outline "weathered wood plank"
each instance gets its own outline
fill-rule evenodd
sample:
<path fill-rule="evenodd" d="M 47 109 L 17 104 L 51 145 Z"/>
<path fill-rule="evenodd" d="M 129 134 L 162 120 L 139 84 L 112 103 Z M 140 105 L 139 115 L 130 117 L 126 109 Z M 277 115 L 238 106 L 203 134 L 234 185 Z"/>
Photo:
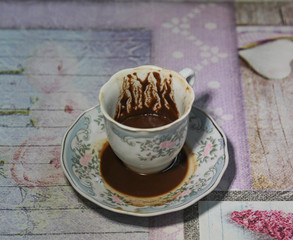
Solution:
<path fill-rule="evenodd" d="M 9 114 L 5 115 L 3 112 L 9 113 L 10 111 L 5 111 L 0 110 L 0 129 L 3 127 L 13 128 L 11 127 L 22 128 L 28 127 L 45 128 L 66 128 L 70 126 L 74 121 L 82 112 L 81 110 L 77 110 L 71 109 L 75 106 L 73 106 L 68 109 L 52 111 L 48 110 L 27 110 L 27 114 Z M 17 111 L 12 111 L 12 113 Z"/>
<path fill-rule="evenodd" d="M 79 109 L 84 110 L 97 104 L 98 102 L 98 93 L 101 86 L 109 79 L 108 75 L 98 77 L 94 76 L 90 77 L 80 76 L 59 80 L 57 76 L 44 76 L 40 77 L 41 81 L 39 82 L 34 78 L 26 79 L 26 77 L 21 75 L 7 75 L 9 76 L 0 75 L 0 116 L 4 116 L 9 114 L 20 115 L 28 115 L 30 111 L 28 110 L 65 110 L 66 106 L 70 106 L 69 112 L 75 109 Z M 28 82 L 32 83 L 38 82 L 34 85 L 34 89 Z"/>
<path fill-rule="evenodd" d="M 89 108 L 98 104 L 98 90 L 93 88 L 93 91 L 88 93 L 68 92 L 63 92 L 48 94 L 44 94 L 33 91 L 30 93 L 24 93 L 20 92 L 18 93 L 10 92 L 0 95 L 0 114 L 2 115 L 13 114 L 6 111 L 7 110 L 14 110 L 15 114 L 22 114 L 22 112 L 18 110 L 28 110 L 29 107 L 31 111 L 36 110 L 60 110 L 62 111 L 66 109 L 66 106 L 70 106 L 71 109 L 80 110 L 85 110 Z M 35 99 L 35 103 L 32 104 L 31 99 Z"/>
<path fill-rule="evenodd" d="M 19 69 L 21 65 L 24 67 L 25 71 L 28 75 L 39 75 L 40 82 L 42 79 L 42 75 L 58 75 L 66 77 L 65 75 L 74 75 L 72 76 L 81 75 L 93 76 L 100 75 L 111 75 L 120 70 L 126 68 L 149 64 L 150 60 L 150 57 L 141 57 L 107 58 L 84 58 L 80 59 L 61 57 L 63 58 L 58 58 L 36 57 L 28 57 L 14 56 L 9 58 L 5 57 L 0 57 L 0 64 L 1 68 L 0 70 L 5 71 L 3 70 Z"/>
<path fill-rule="evenodd" d="M 108 29 L 103 30 L 101 29 L 97 31 L 93 30 L 94 31 L 88 30 L 83 31 L 71 30 L 73 31 L 68 30 L 64 31 L 65 30 L 48 30 L 34 29 L 28 30 L 26 29 L 22 31 L 18 29 L 16 30 L 10 29 L 1 30 L 0 40 L 24 40 L 22 39 L 34 40 L 39 39 L 43 41 L 52 40 L 57 41 L 66 40 L 70 41 L 75 40 L 85 41 L 94 40 L 100 41 L 119 40 L 151 40 L 151 31 L 147 29 L 122 29 L 106 30 Z"/>
<path fill-rule="evenodd" d="M 33 146 L 28 145 L 24 146 L 1 146 L 0 148 L 0 152 L 1 160 L 5 160 L 5 164 L 14 164 L 16 160 L 14 159 L 17 154 L 18 151 L 21 151 L 21 149 L 25 149 L 26 161 L 27 164 L 48 164 L 52 161 L 52 156 L 59 156 L 60 154 L 61 148 L 61 144 L 59 148 L 59 146 Z M 47 154 L 43 154 L 40 158 L 40 153 L 45 153 Z M 22 161 L 18 161 L 18 164 L 24 162 Z"/>
<path fill-rule="evenodd" d="M 0 187 L 5 186 L 11 186 L 9 187 L 18 186 L 27 186 L 31 187 L 40 186 L 49 186 L 64 185 L 68 185 L 68 182 L 64 175 L 63 171 L 60 165 L 59 156 L 54 155 L 51 153 L 47 153 L 49 156 L 45 156 L 46 152 L 40 152 L 39 158 L 44 158 L 50 162 L 46 164 L 42 164 L 28 163 L 33 160 L 27 158 L 25 154 L 21 156 L 17 157 L 18 152 L 16 152 L 15 158 L 13 164 L 4 164 L 4 171 L 6 178 L 1 177 L 0 182 Z M 17 150 L 21 151 L 22 149 Z"/>
<path fill-rule="evenodd" d="M 281 7 L 280 9 L 283 21 L 285 25 L 293 25 L 293 3 L 284 3 Z"/>
<path fill-rule="evenodd" d="M 0 210 L 22 210 L 25 208 L 29 210 L 33 210 L 66 209 L 85 209 L 89 207 L 97 209 L 101 207 L 89 202 L 76 193 L 71 186 L 65 186 L 35 187 L 25 187 L 17 186 L 15 187 L 1 186 L 0 205 Z"/>
<path fill-rule="evenodd" d="M 282 23 L 282 18 L 280 14 L 280 4 L 277 2 L 237 2 L 235 3 L 236 13 L 236 24 L 239 25 L 281 25 Z"/>
<path fill-rule="evenodd" d="M 121 232 L 123 233 L 116 232 L 112 232 L 90 233 L 57 233 L 35 234 L 23 234 L 23 233 L 16 235 L 13 234 L 4 236 L 4 235 L 1 236 L 1 240 L 24 240 L 22 239 L 29 240 L 65 240 L 63 239 L 70 240 L 91 240 L 95 239 L 102 240 L 116 239 L 123 240 L 147 240 L 149 239 L 148 234 L 147 232 L 143 232 L 136 231 L 132 232 Z"/>
<path fill-rule="evenodd" d="M 1 217 L 0 220 L 0 225 L 6 227 L 0 228 L 0 235 L 8 235 L 45 234 L 52 235 L 57 234 L 80 233 L 99 233 L 103 234 L 108 233 L 127 233 L 125 232 L 143 233 L 148 234 L 148 218 L 137 218 L 114 213 L 103 209 L 93 209 L 89 208 L 87 209 L 65 209 L 61 211 L 59 209 L 53 210 L 35 210 L 31 211 L 26 209 L 20 210 L 0 210 Z M 133 225 L 133 221 L 135 221 L 136 225 Z M 67 218 L 67 222 L 63 220 Z M 13 223 L 14 224 L 8 224 L 6 223 Z"/>
<path fill-rule="evenodd" d="M 33 128 L 35 127 L 29 128 L 0 128 L 1 130 L 0 147 L 5 146 L 53 146 L 59 146 L 61 143 L 64 135 L 68 128 Z"/>
<path fill-rule="evenodd" d="M 62 92 L 60 93 L 69 92 L 77 92 L 84 93 L 97 91 L 111 76 L 111 75 L 84 76 L 71 76 L 67 77 L 56 75 L 32 76 L 28 76 L 24 74 L 19 75 L 0 75 L 0 91 L 4 94 L 7 92 L 12 92 L 19 93 L 29 93 L 37 91 L 41 93 Z"/>
<path fill-rule="evenodd" d="M 242 79 L 244 90 L 244 97 L 246 113 L 248 137 L 249 146 L 253 181 L 253 189 L 275 189 L 284 190 L 293 188 L 293 180 L 292 176 L 293 168 L 293 150 L 291 146 L 293 145 L 293 129 L 292 125 L 293 117 L 293 110 L 292 106 L 293 98 L 293 87 L 292 83 L 293 77 L 293 73 L 286 79 L 275 81 L 269 81 L 254 73 L 246 64 L 242 62 L 241 70 L 242 72 Z"/>
<path fill-rule="evenodd" d="M 72 41 L 64 40 L 58 40 L 58 43 L 51 40 L 46 42 L 42 40 L 36 39 L 38 40 L 10 40 L 4 41 L 0 39 L 0 57 L 6 57 L 17 56 L 26 57 L 37 56 L 42 57 L 45 52 L 46 48 L 51 48 L 55 46 L 56 50 L 49 53 L 47 57 L 59 57 L 62 53 L 62 57 L 71 57 L 84 58 L 82 57 L 104 58 L 111 57 L 118 58 L 134 56 L 150 56 L 150 44 L 148 40 L 134 40 L 130 39 L 126 40 L 104 41 L 92 40 L 90 41 L 86 40 L 81 42 L 80 40 L 70 40 Z M 70 51 L 66 50 L 70 48 Z"/>

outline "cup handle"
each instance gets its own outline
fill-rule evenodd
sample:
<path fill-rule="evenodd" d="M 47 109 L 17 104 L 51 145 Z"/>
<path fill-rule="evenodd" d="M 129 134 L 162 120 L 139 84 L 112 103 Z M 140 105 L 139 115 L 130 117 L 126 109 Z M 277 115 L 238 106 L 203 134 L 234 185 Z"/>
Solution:
<path fill-rule="evenodd" d="M 195 73 L 192 69 L 188 68 L 185 68 L 179 72 L 186 80 L 189 84 L 192 88 L 193 87 L 195 80 Z"/>

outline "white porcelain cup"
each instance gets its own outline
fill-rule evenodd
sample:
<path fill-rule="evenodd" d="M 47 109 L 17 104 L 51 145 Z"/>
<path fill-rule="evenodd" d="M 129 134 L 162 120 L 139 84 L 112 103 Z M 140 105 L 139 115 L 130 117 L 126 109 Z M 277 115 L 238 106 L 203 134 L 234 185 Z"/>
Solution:
<path fill-rule="evenodd" d="M 129 69 L 125 69 L 118 72 L 111 77 L 108 82 L 104 84 L 99 93 L 99 99 L 102 112 L 104 116 L 106 131 L 109 143 L 113 151 L 126 166 L 137 172 L 146 174 L 161 171 L 169 166 L 182 148 L 186 139 L 189 115 L 194 101 L 194 92 L 192 87 L 195 77 L 194 71 L 188 68 L 184 69 L 179 73 L 171 70 L 167 70 L 156 66 L 147 65 Z M 142 128 L 130 127 L 120 123 L 114 119 L 122 92 L 125 91 L 125 81 L 131 77 L 134 85 L 139 87 L 138 79 L 144 79 L 147 75 L 154 88 L 163 88 L 162 84 L 166 84 L 167 79 L 172 89 L 171 93 L 179 114 L 178 119 L 164 126 L 152 128 Z M 139 101 L 141 99 L 139 94 L 148 94 L 138 90 L 132 92 L 128 101 L 137 101 L 136 104 L 146 104 Z M 157 83 L 158 76 L 165 81 L 160 82 L 161 86 Z M 161 104 L 164 104 L 164 99 L 160 99 Z"/>

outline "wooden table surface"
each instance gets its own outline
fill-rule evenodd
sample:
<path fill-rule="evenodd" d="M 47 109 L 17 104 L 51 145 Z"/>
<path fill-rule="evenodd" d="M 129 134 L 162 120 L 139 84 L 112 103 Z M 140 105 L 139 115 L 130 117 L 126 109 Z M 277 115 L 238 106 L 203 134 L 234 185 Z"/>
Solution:
<path fill-rule="evenodd" d="M 293 109 L 292 105 L 293 99 L 293 73 L 285 79 L 278 81 L 270 81 L 257 74 L 243 61 L 241 63 L 241 70 L 244 95 L 249 146 L 252 169 L 258 169 L 258 172 L 252 172 L 253 182 L 254 189 L 277 189 L 284 190 L 293 188 L 293 179 L 292 175 L 293 171 L 293 148 L 291 147 L 293 143 L 293 127 L 291 123 L 293 119 Z M 246 3 L 235 3 L 236 11 L 236 21 L 238 26 L 261 26 L 288 25 L 293 24 L 293 4 L 286 2 L 266 2 Z M 283 171 L 283 175 L 275 174 Z M 277 158 L 279 164 L 274 164 Z"/>

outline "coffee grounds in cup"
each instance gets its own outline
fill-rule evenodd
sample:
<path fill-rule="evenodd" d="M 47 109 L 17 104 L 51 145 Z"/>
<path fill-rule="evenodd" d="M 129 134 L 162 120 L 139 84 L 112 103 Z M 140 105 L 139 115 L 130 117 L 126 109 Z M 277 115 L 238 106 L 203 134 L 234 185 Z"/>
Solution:
<path fill-rule="evenodd" d="M 166 125 L 172 122 L 172 120 L 163 115 L 149 114 L 145 114 L 141 115 L 138 115 L 130 116 L 124 119 L 121 123 L 128 126 L 132 127 L 141 128 L 152 128 L 159 127 L 165 125 Z"/>
<path fill-rule="evenodd" d="M 174 92 L 172 88 L 172 77 L 171 73 L 168 77 L 161 78 L 161 75 L 157 72 L 148 72 L 143 80 L 138 77 L 137 73 L 129 74 L 123 79 L 122 91 L 119 97 L 114 118 L 117 121 L 128 126 L 140 128 L 150 128 L 159 127 L 170 123 L 178 119 L 179 115 L 174 98 Z"/>

